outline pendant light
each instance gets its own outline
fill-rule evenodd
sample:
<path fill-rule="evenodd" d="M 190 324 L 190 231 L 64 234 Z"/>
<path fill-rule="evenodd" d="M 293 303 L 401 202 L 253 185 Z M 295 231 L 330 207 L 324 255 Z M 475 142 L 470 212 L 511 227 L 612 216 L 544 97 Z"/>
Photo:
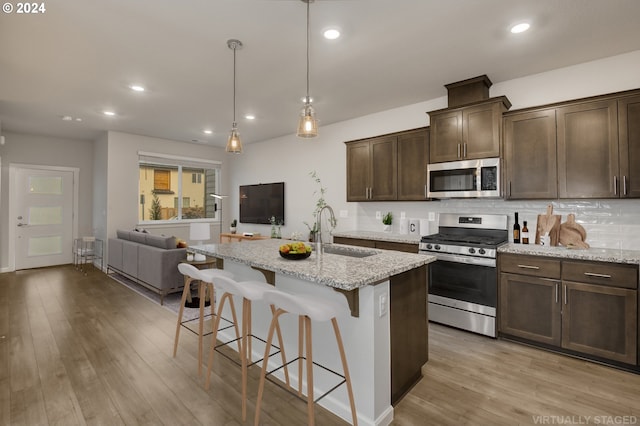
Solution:
<path fill-rule="evenodd" d="M 299 120 L 297 134 L 298 137 L 307 138 L 317 137 L 318 133 L 318 125 L 315 116 L 315 112 L 311 104 L 311 99 L 309 93 L 309 46 L 310 32 L 309 28 L 310 12 L 310 3 L 315 0 L 300 0 L 307 4 L 307 11 L 306 56 L 306 96 L 304 100 L 304 103 Z"/>
<path fill-rule="evenodd" d="M 243 45 L 241 41 L 234 39 L 227 40 L 228 47 L 233 50 L 233 121 L 232 128 L 230 132 L 226 147 L 226 152 L 233 153 L 242 153 L 242 144 L 239 133 L 237 129 L 236 114 L 236 50 L 242 48 Z"/>

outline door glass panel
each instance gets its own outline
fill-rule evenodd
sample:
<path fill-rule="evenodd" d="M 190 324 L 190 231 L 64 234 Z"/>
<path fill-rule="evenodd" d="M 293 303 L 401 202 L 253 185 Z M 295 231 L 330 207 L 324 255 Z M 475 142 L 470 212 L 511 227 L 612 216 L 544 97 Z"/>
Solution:
<path fill-rule="evenodd" d="M 58 225 L 62 224 L 63 218 L 63 212 L 61 206 L 55 206 L 51 207 L 29 207 L 29 225 Z"/>
<path fill-rule="evenodd" d="M 33 194 L 50 194 L 59 195 L 63 193 L 62 177 L 29 176 L 29 192 Z"/>
<path fill-rule="evenodd" d="M 35 237 L 29 238 L 28 244 L 28 248 L 27 252 L 28 256 L 38 256 L 58 254 L 62 253 L 62 240 L 61 236 L 47 236 L 43 237 Z"/>

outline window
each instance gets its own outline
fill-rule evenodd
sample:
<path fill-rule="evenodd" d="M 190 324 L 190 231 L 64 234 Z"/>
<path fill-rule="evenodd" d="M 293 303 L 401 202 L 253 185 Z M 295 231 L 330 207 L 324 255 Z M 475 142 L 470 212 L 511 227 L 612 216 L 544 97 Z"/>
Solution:
<path fill-rule="evenodd" d="M 138 221 L 142 222 L 193 219 L 217 219 L 216 199 L 209 194 L 219 193 L 220 162 L 148 153 L 139 153 L 139 194 Z"/>
<path fill-rule="evenodd" d="M 154 182 L 153 189 L 154 193 L 174 193 L 171 190 L 171 170 L 159 169 L 154 169 Z"/>

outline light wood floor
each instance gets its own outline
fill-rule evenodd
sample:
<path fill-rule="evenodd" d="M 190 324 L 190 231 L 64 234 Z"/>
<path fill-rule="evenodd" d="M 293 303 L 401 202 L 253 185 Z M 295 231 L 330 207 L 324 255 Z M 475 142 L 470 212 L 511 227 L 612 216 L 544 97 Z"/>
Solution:
<path fill-rule="evenodd" d="M 0 274 L 0 425 L 123 425 L 243 425 L 240 416 L 239 367 L 223 357 L 216 357 L 211 389 L 205 392 L 202 379 L 197 376 L 197 338 L 190 333 L 182 333 L 177 358 L 171 357 L 176 315 L 124 288 L 96 270 L 85 276 L 68 266 Z M 586 423 L 589 415 L 591 424 L 615 419 L 603 416 L 633 416 L 628 419 L 640 425 L 640 376 L 504 341 L 491 339 L 432 324 L 430 330 L 430 360 L 423 369 L 425 377 L 395 408 L 395 425 L 485 425 L 546 424 Z M 267 425 L 302 425 L 306 423 L 305 403 L 275 385 L 267 383 L 262 419 Z M 249 384 L 248 424 L 252 424 L 257 378 L 254 367 Z M 319 408 L 316 416 L 318 425 L 342 425 L 346 423 Z"/>

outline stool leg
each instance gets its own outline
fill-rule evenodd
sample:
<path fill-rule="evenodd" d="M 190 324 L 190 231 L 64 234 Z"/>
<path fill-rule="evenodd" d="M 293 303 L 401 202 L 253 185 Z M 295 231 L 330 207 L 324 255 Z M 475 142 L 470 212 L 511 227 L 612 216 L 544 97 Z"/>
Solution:
<path fill-rule="evenodd" d="M 215 346 L 216 346 L 218 330 L 222 312 L 226 301 L 230 296 L 227 292 L 222 297 L 218 302 L 218 311 L 213 322 L 212 330 L 213 330 L 211 343 L 210 346 L 208 358 L 208 364 L 205 383 L 205 389 L 208 390 L 210 385 L 210 376 L 212 368 Z M 230 303 L 233 303 L 232 299 Z"/>
<path fill-rule="evenodd" d="M 282 336 L 281 330 L 278 322 L 276 325 L 276 331 L 279 344 L 282 363 L 285 367 L 284 366 L 285 381 L 287 386 L 290 387 L 290 382 L 289 378 L 288 369 L 285 353 L 284 342 Z M 270 309 L 271 307 L 272 316 L 275 315 L 275 306 L 271 304 Z"/>
<path fill-rule="evenodd" d="M 250 348 L 248 344 L 248 340 L 251 340 L 250 334 L 251 324 L 251 301 L 243 297 L 243 309 L 242 332 L 242 351 L 240 352 L 242 376 L 242 420 L 246 422 L 246 411 L 247 389 L 247 360 L 250 355 Z"/>
<path fill-rule="evenodd" d="M 342 361 L 344 374 L 351 408 L 353 424 L 355 426 L 357 426 L 357 416 L 351 383 L 346 356 L 338 324 L 336 318 L 332 318 L 332 323 L 340 355 Z"/>
<path fill-rule="evenodd" d="M 302 359 L 304 340 L 304 321 L 303 316 L 299 316 L 298 319 L 299 324 L 298 347 L 298 380 L 299 384 L 298 389 L 298 396 L 302 397 L 302 390 L 303 372 Z"/>
<path fill-rule="evenodd" d="M 315 422 L 314 409 L 313 374 L 312 347 L 312 336 L 311 319 L 306 316 L 304 317 L 306 341 L 306 356 L 307 378 L 307 395 L 308 417 L 308 426 L 314 426 Z"/>
<path fill-rule="evenodd" d="M 286 312 L 280 308 L 274 312 L 268 333 L 264 356 L 262 366 L 261 372 L 258 392 L 256 401 L 255 426 L 259 426 L 259 421 L 262 398 L 265 384 L 268 361 L 269 352 L 271 347 L 273 336 L 275 330 L 278 325 L 279 316 Z"/>
<path fill-rule="evenodd" d="M 184 308 L 185 303 L 187 298 L 187 294 L 190 292 L 190 288 L 191 278 L 185 276 L 185 282 L 178 315 L 174 343 L 173 357 L 175 357 L 177 353 L 177 350 L 181 325 L 181 321 L 183 316 Z"/>
<path fill-rule="evenodd" d="M 241 336 L 239 331 L 237 317 L 235 307 L 232 296 L 228 293 L 225 293 L 223 297 L 227 296 L 228 297 L 230 301 L 230 305 L 232 316 L 233 323 L 235 331 L 236 338 L 238 343 L 238 353 L 240 354 L 242 350 L 241 340 Z M 244 317 L 244 313 L 243 311 L 243 315 Z M 220 313 L 221 315 L 221 310 Z"/>
<path fill-rule="evenodd" d="M 200 280 L 198 289 L 199 299 L 199 313 L 198 336 L 198 375 L 200 376 L 202 373 L 203 341 L 204 325 L 204 319 L 205 295 L 206 284 Z"/>

